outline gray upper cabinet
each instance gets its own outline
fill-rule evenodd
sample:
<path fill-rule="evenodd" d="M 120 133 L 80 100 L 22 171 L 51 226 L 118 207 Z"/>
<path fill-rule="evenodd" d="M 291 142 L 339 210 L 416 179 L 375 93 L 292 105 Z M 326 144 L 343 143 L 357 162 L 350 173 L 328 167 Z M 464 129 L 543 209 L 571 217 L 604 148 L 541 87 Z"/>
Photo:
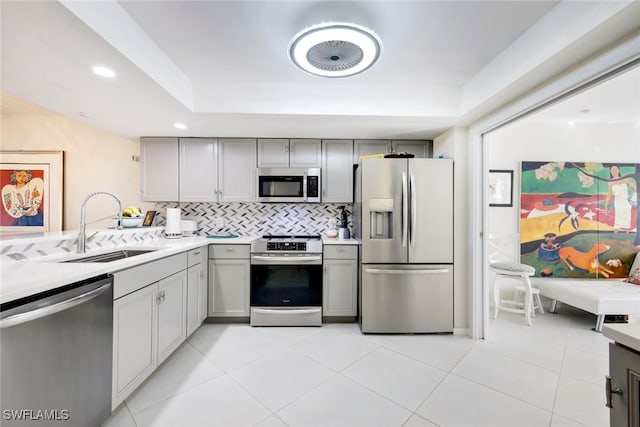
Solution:
<path fill-rule="evenodd" d="M 289 139 L 257 139 L 257 166 L 263 168 L 289 167 Z"/>
<path fill-rule="evenodd" d="M 317 139 L 258 139 L 257 150 L 257 166 L 261 168 L 275 168 L 282 167 L 287 168 L 289 167 L 296 168 L 321 167 L 321 140 Z"/>
<path fill-rule="evenodd" d="M 322 140 L 322 202 L 333 203 L 353 203 L 353 165 L 352 161 L 353 151 L 353 140 Z"/>
<path fill-rule="evenodd" d="M 290 167 L 301 168 L 321 167 L 321 139 L 291 139 L 290 142 L 289 154 L 290 162 Z"/>
<path fill-rule="evenodd" d="M 205 201 L 210 202 L 217 201 L 218 180 L 217 151 L 217 140 L 209 138 L 180 138 L 179 143 L 180 159 L 179 182 L 179 197 L 180 201 Z"/>
<path fill-rule="evenodd" d="M 358 163 L 359 156 L 365 156 L 377 154 L 384 154 L 392 152 L 408 152 L 414 154 L 416 158 L 427 158 L 431 157 L 431 148 L 432 142 L 425 140 L 379 140 L 354 140 L 354 153 L 353 162 Z"/>
<path fill-rule="evenodd" d="M 366 156 L 370 155 L 383 153 L 387 153 L 391 151 L 391 140 L 354 140 L 354 152 L 353 163 L 358 163 L 358 159 L 362 156 Z"/>
<path fill-rule="evenodd" d="M 255 201 L 256 197 L 256 170 L 255 166 L 256 152 L 256 139 L 219 139 L 219 196 L 218 200 L 226 202 L 240 202 Z"/>
<path fill-rule="evenodd" d="M 432 157 L 431 149 L 432 145 L 432 141 L 418 140 L 393 140 L 392 145 L 393 151 L 398 152 L 406 152 L 414 154 L 416 158 L 428 158 Z"/>
<path fill-rule="evenodd" d="M 146 201 L 225 202 L 255 201 L 256 181 L 256 139 L 176 138 L 152 138 L 142 137 L 141 141 L 142 199 Z"/>
<path fill-rule="evenodd" d="M 166 137 L 143 137 L 141 141 L 141 200 L 146 201 L 178 201 L 178 177 L 179 165 L 178 138 Z"/>

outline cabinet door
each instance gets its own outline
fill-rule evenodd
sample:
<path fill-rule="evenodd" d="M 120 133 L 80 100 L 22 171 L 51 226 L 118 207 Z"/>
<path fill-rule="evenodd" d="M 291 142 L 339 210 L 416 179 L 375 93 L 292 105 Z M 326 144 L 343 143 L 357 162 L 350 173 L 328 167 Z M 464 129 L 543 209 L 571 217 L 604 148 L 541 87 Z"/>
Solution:
<path fill-rule="evenodd" d="M 199 301 L 200 297 L 199 288 L 201 279 L 202 267 L 200 263 L 192 266 L 188 267 L 187 274 L 187 323 L 186 328 L 187 332 L 187 336 L 191 335 L 200 325 L 199 314 L 198 312 L 199 308 Z"/>
<path fill-rule="evenodd" d="M 232 202 L 246 202 L 255 201 L 256 197 L 257 178 L 256 177 L 256 139 L 219 139 L 219 201 Z"/>
<path fill-rule="evenodd" d="M 157 284 L 153 284 L 139 290 L 114 301 L 113 342 L 112 401 L 112 408 L 116 407 L 140 384 L 151 374 L 158 365 L 157 356 L 157 327 L 158 305 L 156 300 L 157 292 Z"/>
<path fill-rule="evenodd" d="M 201 268 L 199 280 L 198 285 L 198 291 L 199 295 L 198 300 L 198 324 L 200 324 L 207 318 L 208 312 L 208 273 L 207 269 L 208 265 L 208 254 L 206 250 L 203 250 L 201 256 Z"/>
<path fill-rule="evenodd" d="M 178 179 L 179 165 L 178 138 L 157 138 L 143 137 L 141 140 L 141 200 L 146 201 L 178 201 Z"/>
<path fill-rule="evenodd" d="M 186 269 L 180 272 L 159 281 L 158 286 L 160 301 L 158 309 L 158 363 L 162 363 L 186 338 L 186 295 L 187 276 Z"/>
<path fill-rule="evenodd" d="M 217 173 L 217 144 L 215 139 L 205 138 L 183 138 L 179 139 L 180 159 L 179 182 L 179 201 L 189 201 L 210 202 L 217 201 L 218 178 Z"/>
<path fill-rule="evenodd" d="M 357 316 L 357 260 L 351 260 L 325 259 L 324 264 L 323 305 L 323 316 Z"/>
<path fill-rule="evenodd" d="M 249 260 L 239 259 L 220 259 L 209 261 L 209 302 L 210 316 L 225 317 L 242 317 L 249 316 L 250 312 L 249 302 L 250 292 L 250 269 Z"/>
<path fill-rule="evenodd" d="M 207 293 L 208 286 L 206 278 L 205 268 L 207 264 L 205 259 L 199 263 L 188 268 L 187 273 L 187 336 L 191 335 L 202 323 L 207 317 Z M 206 255 L 206 251 L 202 252 Z"/>
<path fill-rule="evenodd" d="M 640 411 L 639 407 L 640 393 L 640 354 L 618 344 L 613 343 L 609 343 L 609 376 L 611 377 L 609 386 L 605 385 L 605 393 L 610 395 L 610 426 L 636 426 L 640 425 Z M 614 389 L 619 389 L 621 393 L 612 393 Z"/>
<path fill-rule="evenodd" d="M 393 147 L 393 151 L 398 152 L 406 152 L 414 154 L 416 158 L 431 158 L 431 141 L 419 140 L 393 140 L 392 143 Z"/>
<path fill-rule="evenodd" d="M 321 140 L 317 139 L 291 139 L 289 146 L 289 166 L 293 168 L 300 168 L 321 167 Z"/>
<path fill-rule="evenodd" d="M 289 167 L 289 139 L 258 139 L 257 142 L 258 149 L 257 158 L 257 166 L 261 168 Z"/>
<path fill-rule="evenodd" d="M 336 202 L 353 203 L 353 165 L 352 161 L 353 151 L 353 140 L 323 140 L 322 145 L 322 202 Z"/>
<path fill-rule="evenodd" d="M 353 162 L 358 163 L 359 156 L 366 156 L 376 154 L 383 154 L 387 153 L 391 151 L 391 141 L 387 140 L 354 140 L 354 155 Z"/>

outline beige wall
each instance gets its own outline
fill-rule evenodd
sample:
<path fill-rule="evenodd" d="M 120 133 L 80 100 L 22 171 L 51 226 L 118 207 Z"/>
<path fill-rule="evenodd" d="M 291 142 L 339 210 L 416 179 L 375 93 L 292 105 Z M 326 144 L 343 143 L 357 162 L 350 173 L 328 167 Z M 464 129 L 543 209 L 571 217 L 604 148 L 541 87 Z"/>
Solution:
<path fill-rule="evenodd" d="M 88 194 L 95 191 L 103 191 L 112 192 L 120 198 L 124 207 L 131 205 L 141 206 L 146 210 L 154 205 L 140 203 L 140 163 L 132 161 L 132 156 L 139 156 L 139 141 L 116 136 L 63 116 L 31 108 L 25 103 L 24 113 L 13 107 L 8 114 L 3 110 L 0 133 L 2 150 L 33 150 L 64 151 L 64 199 L 63 230 L 74 230 L 78 228 L 81 203 Z M 107 217 L 117 213 L 117 206 L 114 200 L 107 196 L 101 195 L 93 198 L 87 205 L 87 220 L 89 229 L 113 226 L 115 222 Z M 12 99 L 12 108 L 17 100 Z"/>
<path fill-rule="evenodd" d="M 471 286 L 469 262 L 470 241 L 469 228 L 469 213 L 470 209 L 468 193 L 468 176 L 467 128 L 456 127 L 446 132 L 434 140 L 433 153 L 434 158 L 440 155 L 446 158 L 454 159 L 454 328 L 462 331 L 470 328 L 470 302 Z"/>

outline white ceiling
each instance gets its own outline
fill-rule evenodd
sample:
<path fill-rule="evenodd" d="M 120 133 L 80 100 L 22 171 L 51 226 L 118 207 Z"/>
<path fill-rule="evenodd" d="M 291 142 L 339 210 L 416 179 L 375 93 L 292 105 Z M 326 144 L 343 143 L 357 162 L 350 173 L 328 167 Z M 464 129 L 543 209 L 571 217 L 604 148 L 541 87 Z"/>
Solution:
<path fill-rule="evenodd" d="M 1 0 L 2 91 L 49 109 L 125 137 L 148 135 L 359 138 L 433 138 L 453 125 L 464 125 L 508 101 L 640 26 L 639 2 L 593 1 L 588 2 L 524 1 L 302 1 L 11 1 Z M 373 29 L 383 40 L 383 54 L 377 66 L 362 74 L 340 80 L 309 76 L 293 66 L 286 55 L 289 40 L 304 27 L 327 21 L 350 21 Z M 99 64 L 111 67 L 119 75 L 112 81 L 92 75 L 91 67 Z M 3 114 L 16 113 L 14 101 L 1 106 Z M 188 129 L 180 132 L 171 125 L 175 122 L 187 123 Z"/>

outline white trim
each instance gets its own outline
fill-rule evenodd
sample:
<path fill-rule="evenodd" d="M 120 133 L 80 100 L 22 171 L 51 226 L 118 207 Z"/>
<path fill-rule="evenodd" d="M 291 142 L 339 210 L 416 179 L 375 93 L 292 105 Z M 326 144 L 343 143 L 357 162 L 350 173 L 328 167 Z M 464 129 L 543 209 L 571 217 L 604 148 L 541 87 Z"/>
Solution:
<path fill-rule="evenodd" d="M 471 194 L 471 243 L 471 323 L 472 339 L 488 338 L 489 306 L 489 271 L 486 256 L 488 249 L 487 241 L 483 238 L 484 230 L 488 230 L 488 202 L 485 188 L 488 181 L 488 169 L 487 148 L 482 135 L 525 115 L 554 103 L 560 99 L 585 89 L 593 82 L 599 79 L 611 77 L 615 72 L 628 66 L 633 62 L 640 60 L 640 30 L 606 51 L 594 56 L 589 60 L 552 80 L 542 87 L 523 96 L 512 103 L 485 116 L 469 126 L 469 147 L 471 155 L 469 161 L 470 177 L 469 186 Z"/>

